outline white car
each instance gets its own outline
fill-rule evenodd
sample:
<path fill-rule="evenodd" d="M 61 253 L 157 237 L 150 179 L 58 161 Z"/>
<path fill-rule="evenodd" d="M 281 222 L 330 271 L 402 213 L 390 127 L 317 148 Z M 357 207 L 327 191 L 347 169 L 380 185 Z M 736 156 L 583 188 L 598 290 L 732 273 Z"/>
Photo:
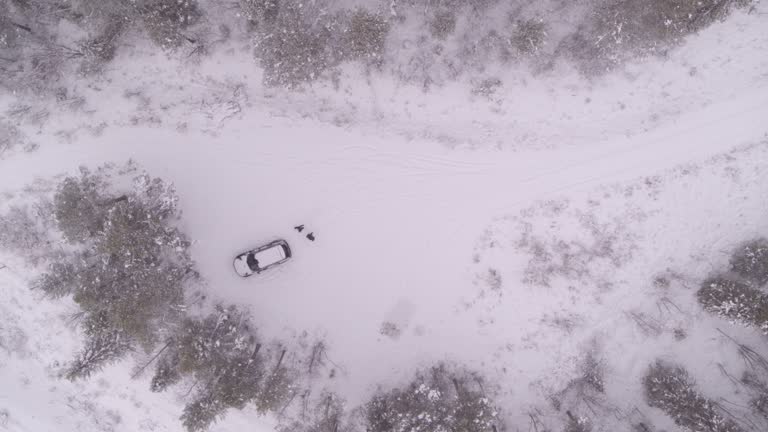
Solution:
<path fill-rule="evenodd" d="M 235 257 L 234 262 L 234 268 L 236 273 L 242 277 L 248 277 L 283 263 L 291 257 L 291 251 L 289 245 L 285 240 L 279 239 L 249 251 L 244 252 Z"/>

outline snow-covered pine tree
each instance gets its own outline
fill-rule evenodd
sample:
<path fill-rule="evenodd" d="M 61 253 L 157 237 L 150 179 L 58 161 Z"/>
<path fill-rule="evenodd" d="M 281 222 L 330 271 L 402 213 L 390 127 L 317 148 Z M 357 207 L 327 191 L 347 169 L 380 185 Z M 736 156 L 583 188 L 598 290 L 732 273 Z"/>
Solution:
<path fill-rule="evenodd" d="M 564 429 L 563 432 L 592 432 L 592 426 L 588 419 L 584 417 L 580 417 L 573 414 L 569 411 L 567 411 L 568 416 L 568 420 Z"/>
<path fill-rule="evenodd" d="M 109 322 L 109 316 L 105 313 L 99 313 L 86 316 L 82 325 L 84 332 L 87 336 L 84 347 L 75 360 L 71 363 L 66 371 L 66 377 L 71 380 L 86 378 L 111 362 L 118 360 L 131 349 L 131 341 L 129 336 Z"/>
<path fill-rule="evenodd" d="M 187 280 L 197 276 L 187 250 L 190 242 L 172 223 L 177 214 L 174 189 L 158 179 L 152 179 L 144 175 L 136 178 L 133 191 L 120 195 L 112 193 L 103 171 L 93 174 L 84 169 L 80 176 L 64 179 L 54 197 L 54 213 L 57 226 L 69 243 L 71 252 L 52 264 L 36 283 L 36 287 L 52 297 L 71 295 L 81 309 L 86 347 L 102 346 L 113 335 L 120 335 L 121 344 L 150 351 L 181 315 L 181 307 L 184 303 L 184 285 Z M 109 356 L 89 355 L 88 364 L 95 366 L 99 360 L 111 361 L 128 351 L 122 349 Z M 97 330 L 99 326 L 103 327 L 104 335 Z"/>
<path fill-rule="evenodd" d="M 223 415 L 227 407 L 215 395 L 208 392 L 200 391 L 193 402 L 187 404 L 185 407 L 181 417 L 182 423 L 188 431 L 192 432 L 205 431 L 219 418 Z"/>
<path fill-rule="evenodd" d="M 113 198 L 104 195 L 107 186 L 103 177 L 92 173 L 87 169 L 81 168 L 80 177 L 67 177 L 60 184 L 54 197 L 54 216 L 60 229 L 67 240 L 74 243 L 79 242 L 84 242 L 98 234 L 103 228 L 110 205 L 108 201 Z"/>
<path fill-rule="evenodd" d="M 323 13 L 320 5 L 290 1 L 281 3 L 274 18 L 263 21 L 264 25 L 259 28 L 256 38 L 255 52 L 264 70 L 264 83 L 273 86 L 294 87 L 319 78 L 326 69 L 333 64 L 335 55 L 331 41 L 336 27 L 334 19 Z"/>
<path fill-rule="evenodd" d="M 160 355 L 152 382 L 152 390 L 161 391 L 184 377 L 194 382 L 195 392 L 192 401 L 185 406 L 183 417 L 185 426 L 191 431 L 205 429 L 229 408 L 243 409 L 248 403 L 254 403 L 258 411 L 264 413 L 276 410 L 290 396 L 293 389 L 293 373 L 284 360 L 286 351 L 265 347 L 259 340 L 247 314 L 233 306 L 217 306 L 214 312 L 201 318 L 189 317 L 183 320 L 168 342 L 167 348 Z"/>
<path fill-rule="evenodd" d="M 349 59 L 359 59 L 369 64 L 380 65 L 383 61 L 386 39 L 390 29 L 390 25 L 382 16 L 369 12 L 364 9 L 359 9 L 352 13 L 349 19 L 348 27 L 344 34 L 343 48 L 345 57 Z"/>
<path fill-rule="evenodd" d="M 745 325 L 753 326 L 768 334 L 768 296 L 746 284 L 725 276 L 717 276 L 705 280 L 697 293 L 697 297 L 699 302 L 705 310 L 729 320 Z"/>
<path fill-rule="evenodd" d="M 735 250 L 730 260 L 731 270 L 746 279 L 754 283 L 758 286 L 765 285 L 768 281 L 768 239 L 763 238 L 759 238 L 742 245 Z"/>
<path fill-rule="evenodd" d="M 277 432 L 352 432 L 358 430 L 349 420 L 345 411 L 345 402 L 339 395 L 327 391 L 323 391 L 314 399 L 314 403 L 310 405 L 307 410 L 289 421 L 284 421 L 279 424 L 277 428 Z M 309 394 L 303 397 L 309 397 Z"/>
<path fill-rule="evenodd" d="M 671 417 L 677 425 L 684 427 L 693 432 L 745 432 L 737 424 L 719 414 L 713 402 L 703 396 L 695 387 L 695 383 L 686 370 L 679 366 L 660 361 L 656 361 L 649 369 L 643 379 L 643 385 L 647 402 L 652 407 L 658 408 Z"/>
<path fill-rule="evenodd" d="M 498 410 L 490 399 L 484 395 L 477 375 L 463 370 L 450 371 L 447 365 L 441 363 L 425 370 L 418 371 L 413 379 L 405 387 L 377 393 L 365 406 L 365 417 L 368 432 L 429 432 L 441 430 L 452 430 L 468 432 L 488 432 L 497 430 L 499 421 Z"/>
<path fill-rule="evenodd" d="M 138 13 L 151 40 L 157 45 L 164 49 L 172 49 L 178 47 L 185 40 L 192 39 L 184 31 L 199 21 L 202 15 L 196 0 L 137 0 Z"/>

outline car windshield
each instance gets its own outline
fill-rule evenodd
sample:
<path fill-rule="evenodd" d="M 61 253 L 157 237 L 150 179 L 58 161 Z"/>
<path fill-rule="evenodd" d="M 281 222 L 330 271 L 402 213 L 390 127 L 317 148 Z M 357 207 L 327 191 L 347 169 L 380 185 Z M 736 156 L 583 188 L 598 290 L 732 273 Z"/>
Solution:
<path fill-rule="evenodd" d="M 247 255 L 246 262 L 247 264 L 251 271 L 258 271 L 259 269 L 259 263 L 252 252 Z"/>

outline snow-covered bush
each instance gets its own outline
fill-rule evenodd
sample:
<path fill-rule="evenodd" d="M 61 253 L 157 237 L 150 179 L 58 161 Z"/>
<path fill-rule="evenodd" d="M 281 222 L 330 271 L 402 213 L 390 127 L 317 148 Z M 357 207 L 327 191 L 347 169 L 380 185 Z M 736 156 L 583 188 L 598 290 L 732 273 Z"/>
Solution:
<path fill-rule="evenodd" d="M 386 38 L 389 31 L 389 24 L 382 16 L 371 13 L 363 9 L 358 9 L 351 16 L 344 36 L 343 49 L 347 58 L 354 59 L 360 59 L 368 63 L 375 64 L 380 64 L 384 53 Z"/>
<path fill-rule="evenodd" d="M 99 73 L 115 56 L 119 42 L 129 29 L 135 28 L 144 29 L 150 40 L 163 49 L 177 48 L 184 40 L 200 42 L 186 33 L 200 20 L 202 13 L 195 0 L 31 0 L 17 1 L 1 0 L 0 5 L 0 86 L 14 91 L 53 92 L 60 78 L 71 73 Z M 77 30 L 65 32 L 61 28 L 73 28 Z"/>
<path fill-rule="evenodd" d="M 580 29 L 564 39 L 560 51 L 574 59 L 582 71 L 592 74 L 602 72 L 620 63 L 631 56 L 662 55 L 672 46 L 679 43 L 686 37 L 725 17 L 735 8 L 747 6 L 752 0 L 605 0 L 596 4 L 594 10 Z"/>
<path fill-rule="evenodd" d="M 456 28 L 456 15 L 454 11 L 441 9 L 436 11 L 431 19 L 429 28 L 432 36 L 439 40 L 444 40 L 454 32 Z"/>
<path fill-rule="evenodd" d="M 185 40 L 189 40 L 184 31 L 199 21 L 202 15 L 196 0 L 144 0 L 138 3 L 138 11 L 148 35 L 155 44 L 164 49 L 172 49 L 178 47 Z"/>
<path fill-rule="evenodd" d="M 294 2 L 281 3 L 277 15 L 272 22 L 266 22 L 257 37 L 256 53 L 264 70 L 264 81 L 267 85 L 287 87 L 291 88 L 319 78 L 324 71 L 336 61 L 330 42 L 336 26 L 335 20 L 321 13 L 319 8 L 306 4 L 298 4 Z"/>
<path fill-rule="evenodd" d="M 184 303 L 184 285 L 187 280 L 197 276 L 187 250 L 189 243 L 184 234 L 171 224 L 177 215 L 174 189 L 160 180 L 143 175 L 136 178 L 133 190 L 120 196 L 112 192 L 102 170 L 94 174 L 83 169 L 80 176 L 67 178 L 60 184 L 53 201 L 56 225 L 71 245 L 70 253 L 49 265 L 48 270 L 36 281 L 36 287 L 52 297 L 71 295 L 82 311 L 80 315 L 86 340 L 87 368 L 76 367 L 72 370 L 92 371 L 101 361 L 117 357 L 128 349 L 119 349 L 114 356 L 106 357 L 87 352 L 104 345 L 105 341 L 116 341 L 131 348 L 141 347 L 148 352 L 173 321 L 179 317 Z M 84 375 L 75 372 L 70 374 L 72 378 Z"/>
<path fill-rule="evenodd" d="M 15 24 L 10 18 L 10 10 L 9 5 L 4 2 L 0 2 L 0 50 L 4 50 L 4 51 L 16 46 L 19 35 L 19 32 L 23 30 Z"/>
<path fill-rule="evenodd" d="M 8 1 L 0 1 L 0 86 L 9 90 L 39 93 L 52 90 L 63 74 L 72 70 L 66 66 L 79 58 L 77 51 L 68 46 L 58 34 L 60 21 L 65 20 L 75 20 L 79 16 L 70 2 L 55 0 L 42 0 Z"/>
<path fill-rule="evenodd" d="M 704 281 L 697 294 L 698 301 L 704 309 L 714 314 L 729 320 L 745 325 L 755 326 L 764 333 L 768 333 L 768 296 L 746 284 L 724 276 L 717 276 Z"/>
<path fill-rule="evenodd" d="M 763 419 L 768 420 L 768 388 L 761 393 L 754 397 L 750 401 L 750 405 L 754 411 L 760 415 Z"/>
<path fill-rule="evenodd" d="M 246 20 L 250 30 L 255 30 L 260 26 L 273 24 L 277 18 L 280 4 L 278 0 L 240 0 L 239 3 L 242 14 Z"/>
<path fill-rule="evenodd" d="M 364 406 L 366 430 L 370 432 L 419 432 L 446 431 L 481 432 L 492 431 L 496 428 L 501 429 L 497 408 L 489 397 L 483 394 L 480 377 L 464 370 L 451 370 L 444 364 L 440 364 L 418 372 L 406 386 L 385 392 L 380 391 Z"/>
<path fill-rule="evenodd" d="M 647 402 L 652 407 L 659 408 L 673 419 L 676 424 L 693 432 L 743 432 L 742 428 L 730 420 L 723 417 L 716 409 L 714 403 L 702 395 L 696 388 L 693 380 L 685 369 L 679 366 L 657 360 L 649 369 L 643 379 L 643 385 Z"/>
<path fill-rule="evenodd" d="M 733 254 L 730 260 L 731 270 L 746 279 L 760 286 L 765 285 L 768 281 L 768 239 L 760 238 L 751 241 L 739 247 Z"/>
<path fill-rule="evenodd" d="M 78 50 L 83 59 L 80 67 L 80 71 L 87 74 L 101 71 L 104 66 L 114 59 L 117 49 L 117 45 L 119 40 L 126 28 L 126 21 L 114 16 L 112 19 L 108 19 L 105 23 L 98 31 L 95 36 L 80 42 Z"/>
<path fill-rule="evenodd" d="M 547 32 L 547 28 L 545 22 L 540 19 L 529 19 L 516 21 L 514 31 L 510 39 L 510 43 L 519 53 L 528 55 L 537 53 L 546 42 Z"/>
<path fill-rule="evenodd" d="M 569 412 L 567 412 L 568 416 L 568 421 L 563 431 L 564 432 L 591 432 L 593 429 L 591 424 L 587 418 L 583 417 L 578 417 Z"/>
<path fill-rule="evenodd" d="M 588 412 L 592 415 L 607 411 L 607 406 L 604 395 L 605 389 L 604 377 L 605 373 L 605 368 L 603 360 L 598 355 L 597 345 L 593 345 L 587 350 L 584 357 L 580 362 L 577 377 L 573 379 L 560 391 L 550 396 L 550 400 L 557 411 L 565 411 L 568 418 L 564 432 L 588 432 L 592 430 L 592 424 L 589 419 L 578 413 Z"/>
<path fill-rule="evenodd" d="M 201 318 L 187 317 L 170 336 L 159 357 L 151 385 L 152 391 L 161 391 L 187 377 L 196 383 L 196 391 L 191 402 L 186 405 L 182 417 L 184 425 L 191 431 L 204 430 L 230 408 L 241 409 L 252 402 L 259 413 L 273 411 L 282 406 L 293 390 L 293 372 L 284 363 L 285 350 L 265 347 L 258 338 L 247 314 L 233 306 L 226 307 L 218 306 L 215 312 Z"/>
<path fill-rule="evenodd" d="M 46 232 L 46 228 L 36 216 L 37 211 L 32 206 L 13 206 L 4 214 L 0 214 L 0 249 L 4 249 L 20 255 L 35 262 L 39 256 L 45 254 L 50 241 Z"/>
<path fill-rule="evenodd" d="M 2 121 L 0 124 L 0 157 L 3 157 L 4 153 L 5 153 L 18 145 L 21 140 L 22 135 L 18 128 L 9 122 Z"/>

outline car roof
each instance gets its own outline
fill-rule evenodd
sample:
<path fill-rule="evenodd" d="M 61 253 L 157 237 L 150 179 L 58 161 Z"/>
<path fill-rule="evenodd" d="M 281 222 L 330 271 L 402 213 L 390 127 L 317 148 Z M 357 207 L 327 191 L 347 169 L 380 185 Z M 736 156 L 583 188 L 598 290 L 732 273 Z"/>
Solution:
<path fill-rule="evenodd" d="M 286 256 L 283 248 L 281 244 L 277 244 L 273 246 L 266 249 L 261 250 L 253 254 L 258 262 L 258 266 L 263 269 L 265 267 L 283 260 Z"/>

